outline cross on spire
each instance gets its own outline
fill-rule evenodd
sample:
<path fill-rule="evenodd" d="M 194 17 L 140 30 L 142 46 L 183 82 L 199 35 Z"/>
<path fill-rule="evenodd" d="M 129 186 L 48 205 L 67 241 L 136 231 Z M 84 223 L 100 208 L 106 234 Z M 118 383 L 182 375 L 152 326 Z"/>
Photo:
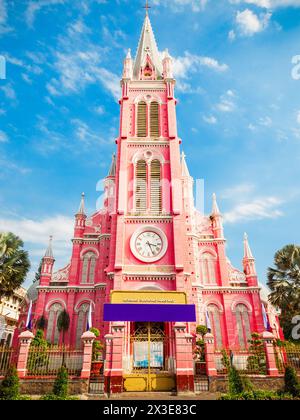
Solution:
<path fill-rule="evenodd" d="M 150 5 L 149 7 L 149 2 L 150 1 L 146 0 L 146 3 L 144 7 L 143 7 L 146 11 L 146 15 L 148 15 L 148 12 L 151 7 Z"/>

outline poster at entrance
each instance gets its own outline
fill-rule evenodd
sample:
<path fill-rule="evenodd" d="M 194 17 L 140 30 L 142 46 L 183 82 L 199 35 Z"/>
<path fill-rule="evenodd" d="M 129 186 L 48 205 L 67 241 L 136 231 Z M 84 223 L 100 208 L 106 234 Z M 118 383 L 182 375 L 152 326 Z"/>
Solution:
<path fill-rule="evenodd" d="M 134 342 L 133 349 L 133 366 L 136 368 L 148 368 L 148 341 L 142 341 L 140 342 Z M 163 353 L 163 342 L 150 342 L 150 367 L 159 368 L 163 367 L 163 362 L 164 358 Z"/>

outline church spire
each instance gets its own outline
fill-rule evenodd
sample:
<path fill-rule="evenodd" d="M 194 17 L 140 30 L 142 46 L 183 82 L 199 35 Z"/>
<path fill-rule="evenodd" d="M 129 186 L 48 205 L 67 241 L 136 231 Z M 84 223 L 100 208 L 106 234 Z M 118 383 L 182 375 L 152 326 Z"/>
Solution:
<path fill-rule="evenodd" d="M 112 156 L 112 160 L 110 168 L 108 175 L 110 177 L 115 177 L 116 173 L 116 156 L 114 153 Z"/>
<path fill-rule="evenodd" d="M 155 68 L 156 72 L 156 77 L 162 77 L 162 60 L 161 60 L 153 31 L 149 17 L 148 11 L 149 7 L 147 1 L 146 10 L 146 14 L 138 47 L 134 65 L 134 69 L 133 73 L 136 80 L 140 80 L 141 69 L 146 66 L 149 59 Z"/>
<path fill-rule="evenodd" d="M 86 194 L 82 193 L 80 205 L 78 210 L 77 215 L 85 215 L 85 195 Z"/>
<path fill-rule="evenodd" d="M 182 176 L 186 177 L 190 177 L 189 169 L 188 169 L 185 157 L 187 156 L 182 151 L 181 160 Z"/>
<path fill-rule="evenodd" d="M 52 245 L 53 238 L 51 235 L 49 238 L 49 242 L 48 247 L 45 253 L 44 258 L 49 258 L 54 259 Z"/>
<path fill-rule="evenodd" d="M 221 215 L 221 213 L 218 206 L 216 194 L 214 192 L 213 194 L 213 201 L 212 212 L 212 216 L 217 216 Z"/>
<path fill-rule="evenodd" d="M 249 259 L 247 260 L 254 259 L 249 243 L 248 238 L 248 236 L 246 232 L 244 235 L 244 259 Z"/>

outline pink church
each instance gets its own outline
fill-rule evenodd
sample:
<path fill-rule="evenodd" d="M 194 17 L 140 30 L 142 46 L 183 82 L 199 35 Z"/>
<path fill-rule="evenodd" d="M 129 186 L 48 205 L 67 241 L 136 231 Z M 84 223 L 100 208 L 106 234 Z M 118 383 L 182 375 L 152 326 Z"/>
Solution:
<path fill-rule="evenodd" d="M 105 386 L 115 393 L 125 390 L 155 390 L 156 383 L 159 389 L 173 389 L 175 382 L 178 390 L 191 390 L 193 386 L 193 342 L 197 325 L 208 325 L 213 335 L 215 348 L 245 348 L 252 332 L 263 332 L 266 328 L 264 324 L 263 302 L 256 272 L 255 261 L 249 246 L 247 234 L 244 238 L 244 255 L 241 271 L 232 266 L 226 254 L 226 245 L 221 214 L 214 194 L 211 215 L 200 214 L 194 207 L 193 184 L 184 155 L 180 150 L 181 141 L 177 129 L 175 86 L 172 59 L 168 52 L 159 53 L 148 14 L 146 14 L 136 56 L 134 61 L 129 50 L 124 62 L 124 69 L 121 84 L 122 92 L 120 102 L 120 132 L 116 141 L 117 147 L 105 185 L 105 197 L 103 209 L 90 216 L 85 214 L 84 194 L 75 219 L 72 254 L 69 265 L 53 273 L 54 259 L 51 241 L 43 259 L 40 283 L 31 285 L 27 298 L 33 301 L 33 325 L 43 315 L 47 320 L 46 339 L 53 344 L 61 341 L 56 322 L 59 313 L 66 308 L 72 321 L 66 338 L 69 345 L 80 348 L 82 334 L 86 331 L 88 314 L 92 310 L 92 325 L 101 331 L 101 340 L 105 343 Z M 280 330 L 275 313 L 265 304 L 273 334 L 278 336 Z M 144 387 L 142 379 L 148 381 Z M 24 313 L 21 328 L 24 327 Z"/>

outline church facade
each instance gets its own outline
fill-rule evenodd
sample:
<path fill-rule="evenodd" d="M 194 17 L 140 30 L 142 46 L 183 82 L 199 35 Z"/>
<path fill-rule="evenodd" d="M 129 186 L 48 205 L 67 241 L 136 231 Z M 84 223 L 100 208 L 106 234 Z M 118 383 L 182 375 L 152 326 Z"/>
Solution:
<path fill-rule="evenodd" d="M 148 382 L 160 375 L 161 388 L 172 389 L 177 377 L 177 388 L 192 389 L 193 342 L 197 325 L 207 325 L 211 330 L 216 348 L 245 348 L 252 332 L 262 333 L 265 329 L 263 307 L 254 260 L 246 234 L 244 240 L 244 255 L 241 271 L 232 266 L 226 254 L 226 245 L 221 214 L 214 194 L 211 215 L 203 215 L 194 208 L 193 181 L 190 175 L 184 154 L 180 151 L 181 140 L 177 130 L 175 80 L 173 76 L 172 59 L 166 50 L 162 57 L 158 50 L 149 17 L 147 12 L 135 60 L 129 51 L 125 59 L 121 87 L 119 136 L 116 141 L 117 147 L 105 185 L 105 196 L 103 209 L 90 216 L 86 215 L 83 196 L 75 219 L 72 255 L 68 266 L 54 272 L 54 259 L 51 241 L 43 259 L 40 282 L 31 287 L 27 296 L 32 302 L 33 325 L 42 316 L 47 319 L 46 339 L 52 343 L 59 343 L 61 339 L 56 322 L 60 312 L 66 309 L 72 319 L 65 339 L 69 345 L 80 349 L 82 335 L 86 330 L 90 309 L 92 316 L 92 325 L 100 330 L 102 342 L 106 343 L 105 360 L 105 380 L 112 392 L 135 389 L 146 370 L 149 379 L 144 389 L 152 390 L 156 387 Z M 265 305 L 273 333 L 278 337 L 279 331 L 276 315 Z M 24 327 L 25 313 L 19 331 Z"/>

